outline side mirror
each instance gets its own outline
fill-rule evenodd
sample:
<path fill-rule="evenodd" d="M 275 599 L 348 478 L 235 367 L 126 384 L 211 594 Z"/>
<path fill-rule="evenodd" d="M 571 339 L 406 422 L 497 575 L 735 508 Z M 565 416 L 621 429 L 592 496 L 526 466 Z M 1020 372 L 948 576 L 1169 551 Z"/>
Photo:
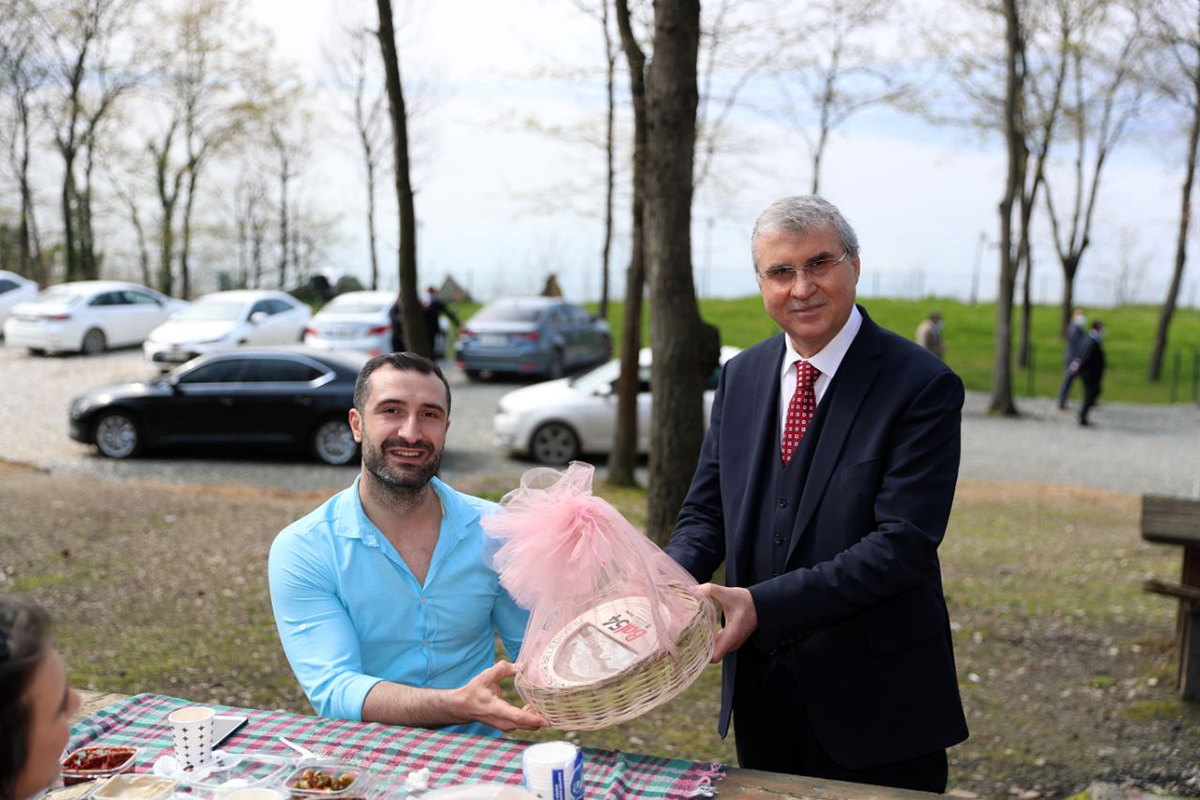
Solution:
<path fill-rule="evenodd" d="M 596 387 L 594 391 L 594 394 L 599 397 L 609 397 L 615 395 L 615 385 L 610 383 L 611 384 L 602 384 Z"/>
<path fill-rule="evenodd" d="M 264 322 L 269 316 L 265 311 L 258 311 L 250 314 L 249 322 L 253 325 L 257 326 Z"/>

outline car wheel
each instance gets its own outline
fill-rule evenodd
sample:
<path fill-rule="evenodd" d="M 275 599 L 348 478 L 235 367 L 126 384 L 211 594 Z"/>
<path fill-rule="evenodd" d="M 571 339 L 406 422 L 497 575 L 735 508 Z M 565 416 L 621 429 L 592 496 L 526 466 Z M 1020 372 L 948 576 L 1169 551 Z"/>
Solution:
<path fill-rule="evenodd" d="M 530 440 L 530 453 L 536 461 L 543 464 L 562 465 L 574 460 L 579 456 L 580 448 L 578 436 L 569 425 L 559 422 L 549 422 L 536 429 Z"/>
<path fill-rule="evenodd" d="M 564 373 L 564 364 L 563 355 L 560 350 L 555 350 L 552 354 L 547 370 L 547 374 L 550 379 L 558 379 L 562 377 Z"/>
<path fill-rule="evenodd" d="M 93 439 L 100 453 L 109 458 L 122 459 L 136 455 L 142 448 L 142 438 L 136 422 L 126 413 L 117 411 L 104 412 L 95 423 Z"/>
<path fill-rule="evenodd" d="M 479 381 L 481 378 L 481 370 L 476 370 L 468 369 L 463 371 L 467 379 L 473 381 Z"/>
<path fill-rule="evenodd" d="M 319 424 L 313 432 L 311 439 L 311 449 L 314 456 L 323 463 L 331 465 L 344 465 L 349 463 L 356 457 L 358 445 L 353 436 L 349 423 L 344 419 L 330 419 Z"/>
<path fill-rule="evenodd" d="M 107 342 L 106 337 L 103 331 L 97 328 L 92 328 L 87 331 L 83 338 L 80 351 L 86 355 L 92 355 L 104 352 L 107 346 Z"/>
<path fill-rule="evenodd" d="M 44 356 L 46 352 L 44 348 L 35 348 L 31 347 L 27 349 L 29 354 L 33 356 Z"/>

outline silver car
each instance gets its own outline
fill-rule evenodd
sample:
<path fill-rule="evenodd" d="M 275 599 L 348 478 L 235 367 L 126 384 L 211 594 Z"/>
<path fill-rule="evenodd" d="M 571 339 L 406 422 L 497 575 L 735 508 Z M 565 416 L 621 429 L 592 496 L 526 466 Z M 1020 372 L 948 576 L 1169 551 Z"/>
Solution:
<path fill-rule="evenodd" d="M 304 334 L 304 343 L 311 347 L 326 350 L 353 350 L 367 353 L 372 356 L 392 352 L 392 323 L 389 312 L 397 299 L 397 293 L 388 291 L 357 291 L 344 293 L 335 297 L 312 318 Z"/>

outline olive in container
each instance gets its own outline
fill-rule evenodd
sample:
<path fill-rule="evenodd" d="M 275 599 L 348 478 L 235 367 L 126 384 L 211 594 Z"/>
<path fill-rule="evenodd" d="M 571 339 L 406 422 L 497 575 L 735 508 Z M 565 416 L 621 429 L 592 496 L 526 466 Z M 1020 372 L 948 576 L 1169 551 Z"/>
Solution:
<path fill-rule="evenodd" d="M 334 796 L 339 798 L 352 794 L 364 781 L 363 770 L 338 763 L 324 762 L 302 762 L 284 781 L 285 788 L 293 793 L 311 796 Z"/>

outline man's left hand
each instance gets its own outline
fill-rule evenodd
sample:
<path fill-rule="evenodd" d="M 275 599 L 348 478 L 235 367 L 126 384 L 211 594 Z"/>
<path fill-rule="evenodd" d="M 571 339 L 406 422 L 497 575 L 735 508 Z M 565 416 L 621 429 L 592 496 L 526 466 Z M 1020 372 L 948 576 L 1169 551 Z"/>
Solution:
<path fill-rule="evenodd" d="M 725 625 L 716 635 L 713 658 L 710 663 L 718 663 L 729 653 L 739 648 L 757 628 L 757 615 L 752 596 L 747 589 L 739 587 L 727 587 L 716 584 L 707 583 L 696 587 L 695 593 L 716 602 L 722 607 L 725 619 Z"/>

